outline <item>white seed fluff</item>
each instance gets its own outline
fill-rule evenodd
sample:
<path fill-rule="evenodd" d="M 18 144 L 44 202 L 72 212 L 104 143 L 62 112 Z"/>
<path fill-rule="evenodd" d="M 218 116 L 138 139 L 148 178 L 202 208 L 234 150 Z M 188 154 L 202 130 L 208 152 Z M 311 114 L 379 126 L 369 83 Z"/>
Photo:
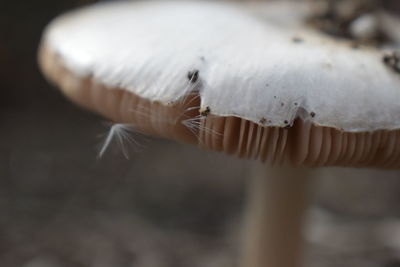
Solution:
<path fill-rule="evenodd" d="M 126 159 L 129 159 L 129 148 L 132 147 L 136 152 L 143 147 L 142 143 L 137 139 L 140 134 L 135 128 L 132 124 L 117 123 L 112 125 L 104 141 L 98 154 L 98 158 L 102 158 L 107 150 L 114 142 L 122 152 Z M 143 137 L 140 138 L 143 139 Z"/>

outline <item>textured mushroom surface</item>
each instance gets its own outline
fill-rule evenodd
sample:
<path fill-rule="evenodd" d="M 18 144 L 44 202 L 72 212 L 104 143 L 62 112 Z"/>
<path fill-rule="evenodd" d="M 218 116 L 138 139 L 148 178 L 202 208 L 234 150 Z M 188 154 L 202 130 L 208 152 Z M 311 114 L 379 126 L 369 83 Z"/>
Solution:
<path fill-rule="evenodd" d="M 201 2 L 152 2 L 137 3 L 128 2 L 100 4 L 70 13 L 58 18 L 47 28 L 41 47 L 40 60 L 43 70 L 52 81 L 60 85 L 66 95 L 78 103 L 117 121 L 132 123 L 145 132 L 198 144 L 213 150 L 257 158 L 273 163 L 281 163 L 288 160 L 295 164 L 314 166 L 332 165 L 392 167 L 400 165 L 400 132 L 400 75 L 383 63 L 383 52 L 369 47 L 356 48 L 346 41 L 336 40 L 308 29 L 300 24 L 286 23 L 267 17 L 277 5 L 261 5 L 269 12 L 260 12 L 263 16 L 241 6 Z"/>

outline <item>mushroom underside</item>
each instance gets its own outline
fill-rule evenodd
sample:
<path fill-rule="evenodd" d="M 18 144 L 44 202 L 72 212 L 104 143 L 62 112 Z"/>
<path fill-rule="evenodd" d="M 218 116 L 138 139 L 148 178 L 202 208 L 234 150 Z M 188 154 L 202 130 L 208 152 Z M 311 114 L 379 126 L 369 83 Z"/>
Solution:
<path fill-rule="evenodd" d="M 370 132 L 347 132 L 336 128 L 319 126 L 297 117 L 290 127 L 278 127 L 266 126 L 268 118 L 263 119 L 258 123 L 234 116 L 219 116 L 213 115 L 211 110 L 200 110 L 201 97 L 196 93 L 191 93 L 177 102 L 166 104 L 149 100 L 121 88 L 115 87 L 111 88 L 97 81 L 91 76 L 77 76 L 65 66 L 61 57 L 51 49 L 44 45 L 41 49 L 39 57 L 42 70 L 51 81 L 61 87 L 64 94 L 75 102 L 114 121 L 133 124 L 140 131 L 144 133 L 172 139 L 198 145 L 205 149 L 236 155 L 243 158 L 254 158 L 273 165 L 279 165 L 288 163 L 295 166 L 306 166 L 310 167 L 329 166 L 396 168 L 400 166 L 400 130 L 378 130 Z"/>

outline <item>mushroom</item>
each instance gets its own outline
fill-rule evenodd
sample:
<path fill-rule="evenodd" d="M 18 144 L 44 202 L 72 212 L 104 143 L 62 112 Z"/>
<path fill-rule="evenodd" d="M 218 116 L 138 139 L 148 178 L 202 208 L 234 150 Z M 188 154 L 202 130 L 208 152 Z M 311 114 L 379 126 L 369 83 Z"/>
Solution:
<path fill-rule="evenodd" d="M 263 163 L 250 193 L 251 197 L 244 247 L 243 266 L 250 267 L 272 266 L 277 267 L 299 266 L 301 251 L 301 223 L 307 201 L 309 171 L 312 167 L 333 166 L 395 168 L 400 167 L 400 75 L 384 61 L 384 53 L 373 47 L 355 48 L 351 42 L 332 38 L 298 23 L 306 16 L 307 8 L 299 4 L 295 18 L 289 16 L 294 12 L 291 4 L 265 3 L 258 6 L 203 2 L 174 2 L 150 1 L 146 2 L 119 2 L 98 4 L 68 13 L 55 19 L 46 29 L 39 52 L 39 61 L 45 75 L 62 90 L 67 97 L 78 104 L 118 122 L 131 124 L 141 132 L 198 145 L 203 148 L 258 160 Z"/>

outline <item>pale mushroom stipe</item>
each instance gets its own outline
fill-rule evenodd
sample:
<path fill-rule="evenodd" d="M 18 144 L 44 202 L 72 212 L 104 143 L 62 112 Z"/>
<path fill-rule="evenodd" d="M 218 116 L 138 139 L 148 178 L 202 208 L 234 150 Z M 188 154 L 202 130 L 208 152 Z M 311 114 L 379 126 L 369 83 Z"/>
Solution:
<path fill-rule="evenodd" d="M 250 158 L 255 158 L 273 165 L 285 164 L 285 168 L 271 168 L 256 187 L 248 224 L 251 230 L 245 240 L 243 267 L 274 266 L 298 267 L 301 242 L 301 224 L 306 198 L 307 167 L 322 166 L 350 166 L 396 168 L 400 165 L 400 80 L 397 57 L 385 57 L 383 51 L 367 46 L 355 50 L 351 42 L 332 38 L 311 29 L 301 23 L 308 9 L 300 4 L 294 17 L 292 4 L 265 3 L 258 6 L 203 2 L 185 2 L 149 1 L 145 2 L 118 2 L 93 5 L 56 18 L 45 30 L 39 54 L 39 61 L 45 75 L 62 89 L 66 96 L 80 105 L 118 122 L 131 124 L 141 132 L 199 145 L 204 148 Z"/>

